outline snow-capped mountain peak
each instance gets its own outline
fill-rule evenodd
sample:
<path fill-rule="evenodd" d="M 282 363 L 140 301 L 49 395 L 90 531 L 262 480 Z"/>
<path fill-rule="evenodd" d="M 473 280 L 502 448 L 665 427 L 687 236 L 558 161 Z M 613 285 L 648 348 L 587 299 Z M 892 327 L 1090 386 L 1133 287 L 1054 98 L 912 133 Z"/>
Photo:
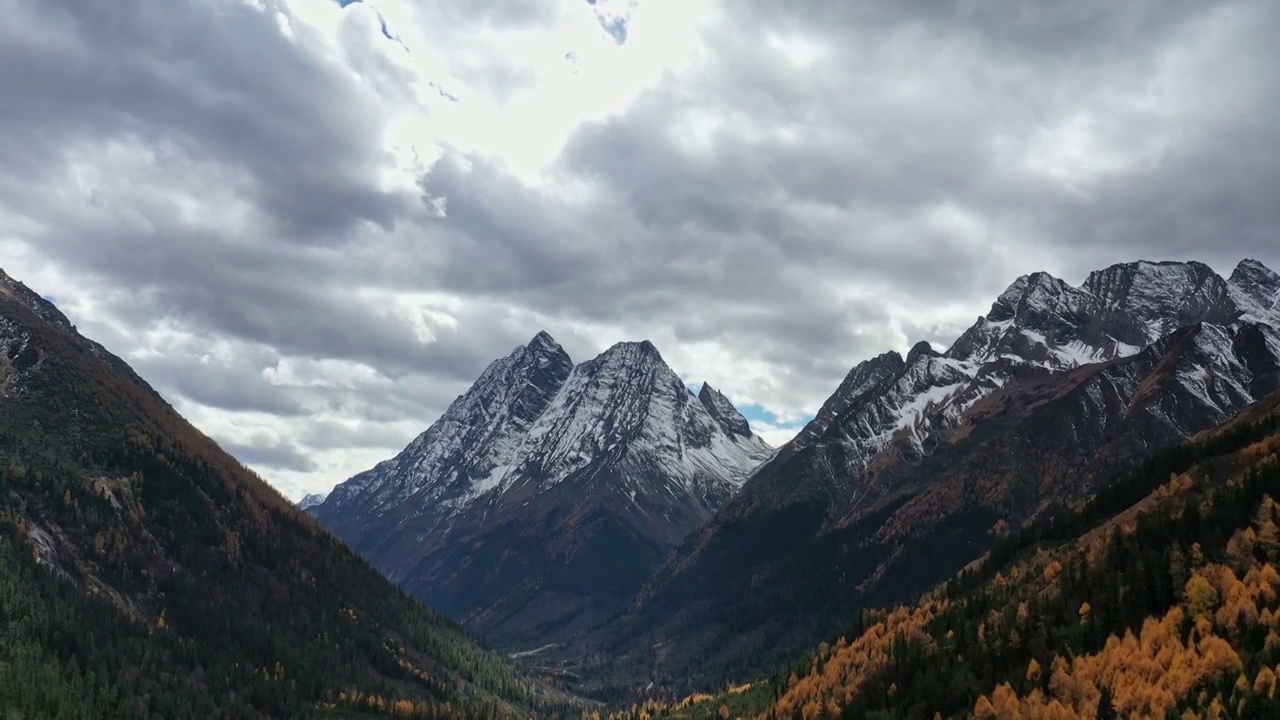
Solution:
<path fill-rule="evenodd" d="M 549 334 L 539 333 L 528 344 L 490 365 L 472 387 L 449 407 L 442 417 L 396 457 L 338 486 L 314 514 L 382 571 L 433 604 L 461 616 L 505 603 L 499 623 L 541 622 L 544 601 L 561 613 L 577 608 L 583 620 L 625 596 L 617 588 L 637 586 L 669 550 L 724 503 L 773 452 L 726 397 L 708 386 L 697 398 L 648 341 L 619 343 L 575 367 Z"/>
<path fill-rule="evenodd" d="M 490 365 L 471 388 L 448 408 L 441 418 L 397 456 L 339 486 L 319 514 L 325 516 L 351 503 L 379 515 L 408 502 L 425 508 L 446 507 L 454 511 L 493 491 L 502 494 L 514 488 L 549 488 L 602 458 L 640 453 L 669 471 L 670 478 L 690 487 L 712 482 L 720 487 L 709 495 L 725 498 L 771 451 L 728 400 L 714 388 L 704 387 L 702 399 L 694 397 L 650 341 L 619 342 L 591 360 L 575 366 L 551 336 L 542 331 L 526 345 Z"/>
<path fill-rule="evenodd" d="M 297 506 L 299 509 L 304 511 L 322 504 L 327 497 L 327 493 L 316 493 L 314 494 L 308 494 L 298 501 Z"/>
<path fill-rule="evenodd" d="M 629 458 L 628 463 L 643 464 L 637 458 L 664 470 L 664 477 L 689 489 L 711 480 L 720 487 L 710 495 L 725 498 L 770 451 L 761 439 L 751 434 L 749 424 L 722 394 L 713 411 L 705 401 L 694 397 L 650 341 L 618 343 L 588 362 L 578 365 L 528 435 L 522 452 L 523 464 L 512 472 L 512 483 L 533 484 L 544 489 L 605 457 Z"/>
<path fill-rule="evenodd" d="M 845 481 L 858 478 L 880 452 L 894 444 L 912 457 L 924 452 L 930 436 L 956 428 L 969 408 L 995 390 L 1022 376 L 1067 370 L 1084 365 L 1130 356 L 1181 328 L 1203 323 L 1224 327 L 1247 321 L 1280 325 L 1280 277 L 1257 261 L 1243 261 L 1227 282 L 1202 262 L 1137 262 L 1116 265 L 1091 273 L 1079 288 L 1044 272 L 1019 277 L 997 299 L 986 316 L 980 318 L 941 356 L 926 343 L 916 344 L 903 362 L 885 363 L 885 355 L 856 367 L 814 420 L 790 443 L 790 449 L 812 445 L 821 436 L 848 449 L 839 456 L 847 466 L 832 473 Z M 855 391 L 847 386 L 870 367 L 892 368 Z M 1231 334 L 1209 330 L 1203 338 L 1227 337 Z M 1275 333 L 1260 334 L 1268 344 Z"/>
<path fill-rule="evenodd" d="M 563 351 L 561 347 L 547 331 L 543 330 L 537 333 L 525 347 L 532 351 L 540 348 L 550 353 L 558 353 Z"/>
<path fill-rule="evenodd" d="M 1246 317 L 1272 325 L 1280 326 L 1280 275 L 1256 260 L 1245 259 L 1236 267 L 1229 279 L 1232 298 L 1241 309 Z"/>
<path fill-rule="evenodd" d="M 572 370 L 572 362 L 566 352 L 544 331 L 529 342 L 489 365 L 468 391 L 454 400 L 441 417 L 397 456 L 337 486 L 315 513 L 323 518 L 347 512 L 344 508 L 359 508 L 360 512 L 379 515 L 392 511 L 416 495 L 416 502 L 457 507 L 495 488 L 506 470 L 517 461 L 516 455 L 528 431 L 560 389 Z"/>
<path fill-rule="evenodd" d="M 927 357 L 936 356 L 938 353 L 933 349 L 931 344 L 927 341 L 920 341 L 911 348 L 907 356 L 906 361 L 906 365 L 913 365 L 920 357 Z"/>
<path fill-rule="evenodd" d="M 994 323 L 1020 320 L 1042 320 L 1047 317 L 1060 317 L 1077 311 L 1079 304 L 1078 291 L 1065 282 L 1045 272 L 1038 272 L 1017 278 L 996 300 L 987 316 L 988 320 Z"/>
<path fill-rule="evenodd" d="M 1229 284 L 1208 266 L 1199 262 L 1157 262 L 1140 261 L 1116 265 L 1091 273 L 1081 288 L 1092 297 L 1091 314 L 1105 321 L 1113 338 L 1133 346 L 1145 346 L 1178 329 L 1200 321 L 1230 322 L 1238 313 L 1229 300 Z"/>
<path fill-rule="evenodd" d="M 740 436 L 750 435 L 751 429 L 748 421 L 724 395 L 708 383 L 704 382 L 697 397 L 704 407 L 726 432 Z"/>
<path fill-rule="evenodd" d="M 809 445 L 820 437 L 824 431 L 850 408 L 866 396 L 875 392 L 884 384 L 890 381 L 901 372 L 905 364 L 901 355 L 895 351 L 889 351 L 859 364 L 850 370 L 837 389 L 824 403 L 812 421 L 808 423 L 785 448 L 795 451 Z"/>

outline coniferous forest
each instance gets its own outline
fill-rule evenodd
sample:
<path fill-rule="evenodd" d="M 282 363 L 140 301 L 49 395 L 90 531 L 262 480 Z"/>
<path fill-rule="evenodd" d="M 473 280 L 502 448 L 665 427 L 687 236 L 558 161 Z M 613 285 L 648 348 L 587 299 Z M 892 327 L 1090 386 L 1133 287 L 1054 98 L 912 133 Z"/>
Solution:
<path fill-rule="evenodd" d="M 227 718 L 335 716 L 441 717 L 577 716 L 582 704 L 549 683 L 520 671 L 499 653 L 480 647 L 453 623 L 394 588 L 345 546 L 183 420 L 122 362 L 78 334 L 56 310 L 15 283 L 0 295 L 0 525 L 0 707 L 5 718 Z"/>

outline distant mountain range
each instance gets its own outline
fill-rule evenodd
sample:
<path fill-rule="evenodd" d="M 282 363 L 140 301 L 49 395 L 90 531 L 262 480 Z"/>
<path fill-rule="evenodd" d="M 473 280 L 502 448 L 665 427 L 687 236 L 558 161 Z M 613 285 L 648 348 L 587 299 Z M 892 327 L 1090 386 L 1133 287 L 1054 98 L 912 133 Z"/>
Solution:
<path fill-rule="evenodd" d="M 587 668 L 620 681 L 641 672 L 663 680 L 721 676 L 734 668 L 764 669 L 773 658 L 832 632 L 860 605 L 909 599 L 957 571 L 1026 519 L 1089 496 L 1138 459 L 1218 424 L 1280 384 L 1280 277 L 1256 261 L 1244 261 L 1226 280 L 1201 263 L 1127 263 L 1094 272 L 1077 288 L 1042 272 L 1020 278 L 944 353 L 919 343 L 905 358 L 892 351 L 856 366 L 810 424 L 755 473 L 736 496 L 672 555 L 625 614 L 594 630 L 582 646 L 610 648 L 609 669 Z"/>
<path fill-rule="evenodd" d="M 505 645 L 567 637 L 615 613 L 636 593 L 674 545 L 721 507 L 772 452 L 724 395 L 706 384 L 695 397 L 649 342 L 621 343 L 577 366 L 548 334 L 541 332 L 526 345 L 490 365 L 470 389 L 450 405 L 442 417 L 396 457 L 337 486 L 324 502 L 309 510 L 393 580 L 417 596 Z"/>
<path fill-rule="evenodd" d="M 327 493 L 318 493 L 316 494 L 306 494 L 297 504 L 300 510 L 306 510 L 319 505 L 324 502 L 327 496 Z"/>
<path fill-rule="evenodd" d="M 489 367 L 472 388 L 399 456 L 340 485 L 312 512 L 397 583 L 503 645 L 537 647 L 550 642 L 567 642 L 556 658 L 608 686 L 642 675 L 657 680 L 717 676 L 744 664 L 764 667 L 769 659 L 821 636 L 845 617 L 851 604 L 910 597 L 976 557 L 1011 526 L 1092 493 L 1136 458 L 1213 426 L 1280 384 L 1280 275 L 1247 259 L 1226 279 L 1199 262 L 1134 262 L 1095 271 L 1078 288 L 1043 272 L 1019 278 L 944 352 L 920 342 L 905 357 L 892 351 L 856 365 L 810 423 L 776 453 L 767 449 L 728 400 L 709 386 L 693 397 L 649 343 L 622 343 L 577 367 L 545 333 Z M 603 666 L 583 662 L 600 647 L 608 650 Z"/>
<path fill-rule="evenodd" d="M 398 592 L 301 511 L 305 507 L 391 581 L 500 645 L 600 696 L 616 698 L 707 687 L 776 671 L 779 659 L 844 631 L 862 608 L 914 600 L 994 548 L 1021 547 L 1023 528 L 1042 528 L 1066 508 L 1113 506 L 1135 469 L 1167 449 L 1202 443 L 1207 433 L 1269 396 L 1272 419 L 1280 388 L 1280 275 L 1248 259 L 1225 278 L 1199 262 L 1135 262 L 1104 268 L 1076 287 L 1042 272 L 1019 278 L 947 350 L 920 343 L 904 355 L 891 351 L 855 365 L 809 424 L 781 449 L 769 449 L 725 396 L 707 385 L 693 394 L 649 342 L 621 343 L 579 365 L 545 332 L 490 365 L 471 388 L 400 454 L 337 486 L 328 496 L 291 505 L 190 426 L 121 360 L 82 336 L 52 304 L 0 273 L 0 551 L 0 615 L 34 619 L 0 626 L 0 693 L 20 699 L 26 715 L 264 717 L 315 712 L 386 714 L 393 698 L 423 717 L 581 714 L 581 702 L 469 640 L 459 628 Z M 815 697 L 809 690 L 778 687 L 778 707 L 795 710 L 786 697 Z M 1059 582 L 1063 592 L 1084 593 L 1080 575 Z M 968 689 L 950 688 L 956 709 L 972 699 Z M 1231 499 L 1235 486 L 1224 482 L 1207 496 Z M 1221 521 L 1239 530 L 1243 505 Z M 1107 606 L 1107 628 L 1117 627 L 1118 608 Z M 1261 463 L 1246 444 L 1229 451 Z M 1204 543 L 1233 552 L 1222 537 Z M 820 650 L 814 669 L 835 656 Z"/>

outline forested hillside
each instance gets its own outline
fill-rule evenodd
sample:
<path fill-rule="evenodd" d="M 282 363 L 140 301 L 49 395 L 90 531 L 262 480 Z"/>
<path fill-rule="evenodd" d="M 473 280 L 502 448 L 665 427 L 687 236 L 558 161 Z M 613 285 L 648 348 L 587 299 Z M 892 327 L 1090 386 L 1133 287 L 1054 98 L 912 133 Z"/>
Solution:
<path fill-rule="evenodd" d="M 188 424 L 119 360 L 80 336 L 55 307 L 0 273 L 0 551 L 0 705 L 7 718 L 306 717 L 315 715 L 421 717 L 510 717 L 578 715 L 581 709 L 568 695 L 516 670 L 504 657 L 475 645 L 458 627 L 397 590 L 318 525 Z"/>
<path fill-rule="evenodd" d="M 1277 676 L 1280 671 L 1280 510 L 1274 498 L 1280 497 L 1280 396 L 1274 394 L 1221 428 L 1154 457 L 1086 503 L 1008 534 L 994 551 L 915 605 L 863 612 L 849 632 L 822 645 L 808 660 L 769 678 L 674 704 L 655 703 L 630 709 L 622 716 L 805 718 L 1130 718 L 1268 718 L 1280 716 Z"/>
<path fill-rule="evenodd" d="M 606 660 L 587 668 L 604 688 L 626 687 L 639 674 L 679 693 L 730 676 L 757 675 L 840 630 L 851 609 L 912 601 L 990 549 L 1003 530 L 1088 498 L 1155 451 L 1179 445 L 1280 388 L 1280 275 L 1248 259 L 1226 278 L 1199 262 L 1137 262 L 1095 270 L 1079 288 L 1042 272 L 1021 277 L 944 353 L 920 342 L 904 358 L 891 352 L 856 365 L 812 422 L 751 477 L 727 505 L 680 545 L 627 611 L 596 629 L 582 645 Z"/>

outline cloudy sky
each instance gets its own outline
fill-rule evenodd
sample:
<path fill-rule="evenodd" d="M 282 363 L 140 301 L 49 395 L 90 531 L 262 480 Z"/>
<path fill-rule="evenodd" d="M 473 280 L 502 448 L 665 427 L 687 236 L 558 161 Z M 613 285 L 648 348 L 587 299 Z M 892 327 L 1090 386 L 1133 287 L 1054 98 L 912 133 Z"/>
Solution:
<path fill-rule="evenodd" d="M 290 496 L 326 488 L 392 454 L 430 423 L 488 362 L 546 328 L 580 361 L 623 339 L 651 338 L 690 385 L 709 379 L 778 442 L 816 408 L 855 361 L 921 339 L 947 344 L 1019 274 L 1043 268 L 1077 283 L 1090 269 L 1137 258 L 1201 259 L 1225 273 L 1246 255 L 1280 267 L 1280 3 L 1141 0 L 1114 2 L 722 0 L 0 0 L 0 267 L 52 298 L 87 333 L 127 359 L 189 418 Z"/>

